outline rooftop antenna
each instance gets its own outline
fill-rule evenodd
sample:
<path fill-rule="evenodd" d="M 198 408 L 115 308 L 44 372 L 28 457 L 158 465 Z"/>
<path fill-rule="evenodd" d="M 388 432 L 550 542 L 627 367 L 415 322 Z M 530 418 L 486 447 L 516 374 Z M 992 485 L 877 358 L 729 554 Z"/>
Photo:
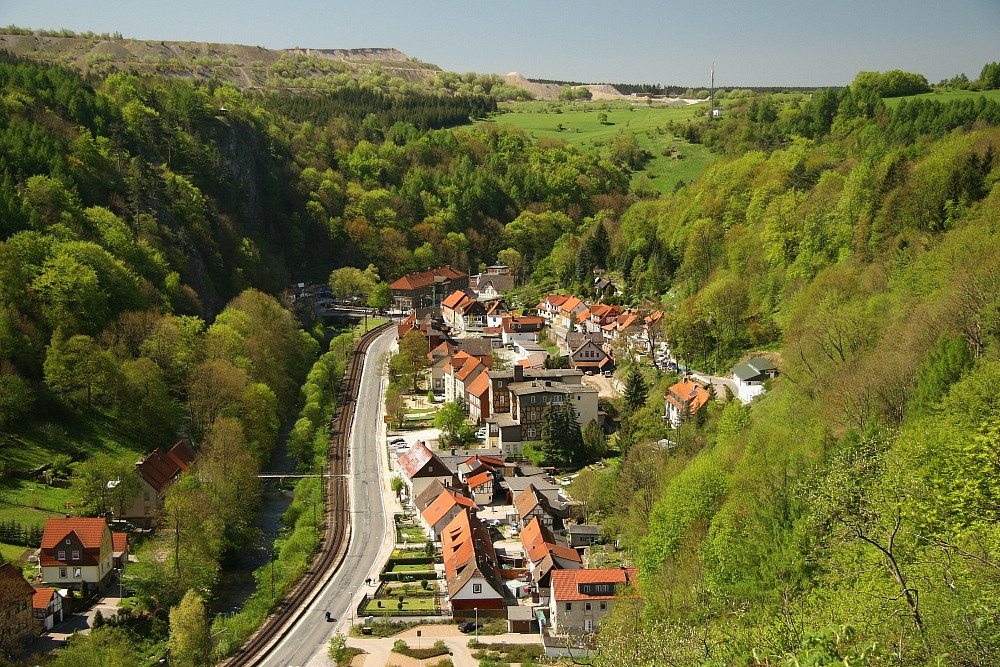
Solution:
<path fill-rule="evenodd" d="M 710 102 L 709 119 L 711 120 L 714 116 L 714 74 L 715 64 L 713 61 L 711 72 L 710 97 Z"/>

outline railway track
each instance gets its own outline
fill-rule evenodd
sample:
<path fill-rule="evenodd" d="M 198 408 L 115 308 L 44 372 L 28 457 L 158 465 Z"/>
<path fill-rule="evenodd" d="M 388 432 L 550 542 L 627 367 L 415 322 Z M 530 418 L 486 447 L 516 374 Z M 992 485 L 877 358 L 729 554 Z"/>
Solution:
<path fill-rule="evenodd" d="M 337 413 L 331 424 L 331 435 L 327 460 L 327 482 L 323 540 L 308 570 L 262 624 L 235 653 L 220 664 L 224 667 L 238 667 L 258 664 L 303 614 L 335 568 L 339 566 L 346 554 L 350 534 L 349 475 L 350 471 L 349 448 L 352 423 L 367 351 L 372 343 L 391 324 L 385 324 L 368 332 L 357 341 L 349 359 L 337 401 Z"/>

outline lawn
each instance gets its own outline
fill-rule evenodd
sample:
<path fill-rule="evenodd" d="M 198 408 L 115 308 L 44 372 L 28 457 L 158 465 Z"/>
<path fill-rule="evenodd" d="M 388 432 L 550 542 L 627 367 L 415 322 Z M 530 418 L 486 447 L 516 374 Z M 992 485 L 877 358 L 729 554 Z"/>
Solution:
<path fill-rule="evenodd" d="M 369 601 L 365 608 L 365 613 L 368 614 L 404 611 L 403 612 L 411 611 L 432 612 L 438 610 L 437 598 L 433 597 L 404 597 L 402 610 L 399 607 L 399 602 L 398 598 L 381 599 Z"/>
<path fill-rule="evenodd" d="M 679 107 L 651 106 L 629 102 L 607 101 L 577 102 L 545 102 L 538 101 L 502 105 L 503 113 L 486 122 L 494 122 L 499 125 L 509 125 L 523 129 L 530 137 L 537 139 L 545 137 L 562 139 L 584 151 L 594 151 L 607 156 L 607 143 L 619 132 L 634 133 L 641 147 L 653 155 L 643 168 L 633 173 L 633 187 L 644 174 L 648 180 L 648 186 L 663 193 L 672 191 L 679 181 L 689 182 L 697 178 L 714 157 L 705 147 L 688 143 L 667 131 L 665 126 L 672 121 L 680 123 L 695 122 L 706 109 L 707 103 Z M 683 159 L 675 158 L 677 154 L 684 155 Z M 663 154 L 673 149 L 669 156 Z"/>
<path fill-rule="evenodd" d="M 406 526 L 399 529 L 401 541 L 411 543 L 422 543 L 426 542 L 426 535 L 423 529 L 418 526 Z"/>
<path fill-rule="evenodd" d="M 411 563 L 409 564 L 400 564 L 394 565 L 391 571 L 394 572 L 414 572 L 433 571 L 433 564 L 415 564 Z"/>

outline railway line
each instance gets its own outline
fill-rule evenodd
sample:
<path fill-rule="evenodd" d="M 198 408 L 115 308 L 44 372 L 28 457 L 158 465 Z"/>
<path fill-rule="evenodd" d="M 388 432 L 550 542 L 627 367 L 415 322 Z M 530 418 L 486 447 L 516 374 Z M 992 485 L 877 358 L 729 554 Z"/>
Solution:
<path fill-rule="evenodd" d="M 358 392 L 367 352 L 372 343 L 391 324 L 385 324 L 368 332 L 358 340 L 349 359 L 337 401 L 337 413 L 332 423 L 326 473 L 327 482 L 323 540 L 308 570 L 262 624 L 233 655 L 220 664 L 225 667 L 236 667 L 259 664 L 305 611 L 331 574 L 344 560 L 350 540 L 350 496 L 348 486 L 350 471 L 349 445 Z"/>

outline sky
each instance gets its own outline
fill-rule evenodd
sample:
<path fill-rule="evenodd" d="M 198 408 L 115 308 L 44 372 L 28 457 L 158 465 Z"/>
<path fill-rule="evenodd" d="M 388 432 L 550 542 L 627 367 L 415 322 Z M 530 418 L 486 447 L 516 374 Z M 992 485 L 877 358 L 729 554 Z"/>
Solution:
<path fill-rule="evenodd" d="M 240 0 L 0 0 L 0 25 L 122 34 L 125 38 L 249 44 L 272 48 L 341 48 L 390 47 L 449 71 L 505 74 L 515 70 L 528 77 L 596 83 L 636 83 L 708 87 L 714 61 L 716 86 L 833 86 L 850 84 L 857 72 L 900 69 L 925 75 L 931 84 L 963 72 L 974 80 L 987 62 L 1000 61 L 1000 0 L 727 0 L 691 2 L 672 0 L 465 0 Z"/>

